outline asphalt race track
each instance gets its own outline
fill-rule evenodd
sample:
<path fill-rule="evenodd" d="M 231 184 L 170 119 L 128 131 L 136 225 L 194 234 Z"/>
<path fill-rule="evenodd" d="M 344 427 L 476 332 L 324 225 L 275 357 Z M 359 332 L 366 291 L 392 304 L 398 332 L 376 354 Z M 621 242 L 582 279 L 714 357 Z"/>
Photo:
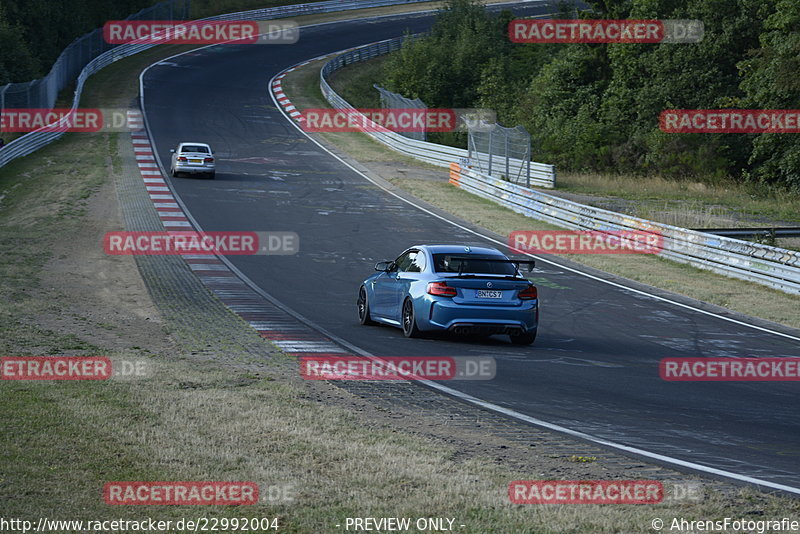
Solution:
<path fill-rule="evenodd" d="M 496 380 L 452 382 L 447 386 L 530 416 L 632 447 L 800 489 L 800 415 L 797 409 L 797 382 L 665 382 L 659 378 L 658 363 L 664 357 L 799 356 L 800 339 L 749 327 L 581 275 L 556 264 L 539 261 L 537 275 L 542 307 L 539 336 L 533 347 L 515 347 L 500 337 L 481 342 L 452 339 L 405 339 L 399 329 L 358 325 L 355 302 L 358 285 L 377 261 L 391 259 L 409 245 L 420 243 L 488 244 L 486 239 L 420 210 L 381 189 L 338 161 L 299 132 L 274 105 L 268 90 L 269 79 L 288 66 L 329 52 L 427 29 L 432 16 L 410 15 L 304 28 L 298 44 L 277 46 L 228 45 L 208 48 L 163 61 L 147 71 L 144 80 L 146 114 L 158 157 L 169 167 L 169 149 L 181 141 L 209 142 L 218 154 L 217 179 L 166 178 L 204 231 L 293 231 L 299 233 L 301 253 L 295 256 L 229 256 L 234 266 L 285 305 L 352 344 L 376 355 L 494 356 L 497 360 Z M 515 10 L 522 15 L 543 12 L 543 8 L 529 5 Z"/>

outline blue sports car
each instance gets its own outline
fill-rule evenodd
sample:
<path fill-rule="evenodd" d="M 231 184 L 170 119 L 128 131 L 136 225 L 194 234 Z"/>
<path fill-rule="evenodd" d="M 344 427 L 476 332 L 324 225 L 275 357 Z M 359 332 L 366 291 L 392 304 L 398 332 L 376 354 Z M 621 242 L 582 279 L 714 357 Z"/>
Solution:
<path fill-rule="evenodd" d="M 519 273 L 519 264 L 526 264 L 532 269 L 533 261 L 511 260 L 498 250 L 490 248 L 448 245 L 420 245 L 409 248 L 393 261 L 378 262 L 375 266 L 376 273 L 367 278 L 359 289 L 357 304 L 359 320 L 364 325 L 382 323 L 402 328 L 406 337 L 415 337 L 426 331 L 448 331 L 458 334 L 473 334 L 480 335 L 507 334 L 514 344 L 531 344 L 535 340 L 538 324 L 538 289 Z"/>

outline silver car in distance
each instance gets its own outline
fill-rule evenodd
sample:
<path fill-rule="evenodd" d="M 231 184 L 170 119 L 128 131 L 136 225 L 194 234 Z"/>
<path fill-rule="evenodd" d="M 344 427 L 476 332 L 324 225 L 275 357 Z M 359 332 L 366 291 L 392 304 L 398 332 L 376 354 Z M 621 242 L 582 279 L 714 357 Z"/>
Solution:
<path fill-rule="evenodd" d="M 212 151 L 209 145 L 204 143 L 190 142 L 179 143 L 177 149 L 170 149 L 172 154 L 171 158 L 170 173 L 172 177 L 177 177 L 180 173 L 195 174 L 204 174 L 213 179 L 215 176 L 215 159 Z"/>

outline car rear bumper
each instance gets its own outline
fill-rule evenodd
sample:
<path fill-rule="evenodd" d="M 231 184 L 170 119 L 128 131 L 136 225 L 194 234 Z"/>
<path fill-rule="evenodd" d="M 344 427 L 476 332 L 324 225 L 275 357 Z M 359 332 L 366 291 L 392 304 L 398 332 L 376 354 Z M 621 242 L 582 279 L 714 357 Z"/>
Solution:
<path fill-rule="evenodd" d="M 174 167 L 174 171 L 182 173 L 208 173 L 215 172 L 215 165 L 193 165 L 179 164 Z"/>
<path fill-rule="evenodd" d="M 525 301 L 520 306 L 482 306 L 458 304 L 449 299 L 433 300 L 424 320 L 418 320 L 419 328 L 427 330 L 435 330 L 439 329 L 454 331 L 461 333 L 492 334 L 502 334 L 532 332 L 538 328 L 538 300 Z"/>

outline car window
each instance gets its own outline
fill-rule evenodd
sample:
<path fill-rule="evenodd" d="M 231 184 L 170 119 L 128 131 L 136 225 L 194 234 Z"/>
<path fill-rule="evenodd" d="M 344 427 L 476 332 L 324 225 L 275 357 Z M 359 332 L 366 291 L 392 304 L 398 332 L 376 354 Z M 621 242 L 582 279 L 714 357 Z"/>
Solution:
<path fill-rule="evenodd" d="M 465 255 L 433 254 L 435 272 L 458 273 L 491 274 L 514 275 L 516 271 L 514 264 L 487 260 L 504 259 L 498 256 L 482 256 L 476 255 L 467 257 L 463 256 Z"/>
<path fill-rule="evenodd" d="M 398 272 L 409 272 L 410 268 L 411 268 L 418 253 L 417 251 L 409 251 L 400 256 L 396 261 L 395 259 L 396 266 L 395 270 Z"/>
<path fill-rule="evenodd" d="M 209 153 L 208 147 L 197 145 L 183 145 L 181 149 L 182 152 Z"/>
<path fill-rule="evenodd" d="M 422 272 L 425 268 L 426 262 L 426 258 L 424 252 L 419 252 L 414 255 L 411 264 L 408 269 L 408 272 Z"/>

